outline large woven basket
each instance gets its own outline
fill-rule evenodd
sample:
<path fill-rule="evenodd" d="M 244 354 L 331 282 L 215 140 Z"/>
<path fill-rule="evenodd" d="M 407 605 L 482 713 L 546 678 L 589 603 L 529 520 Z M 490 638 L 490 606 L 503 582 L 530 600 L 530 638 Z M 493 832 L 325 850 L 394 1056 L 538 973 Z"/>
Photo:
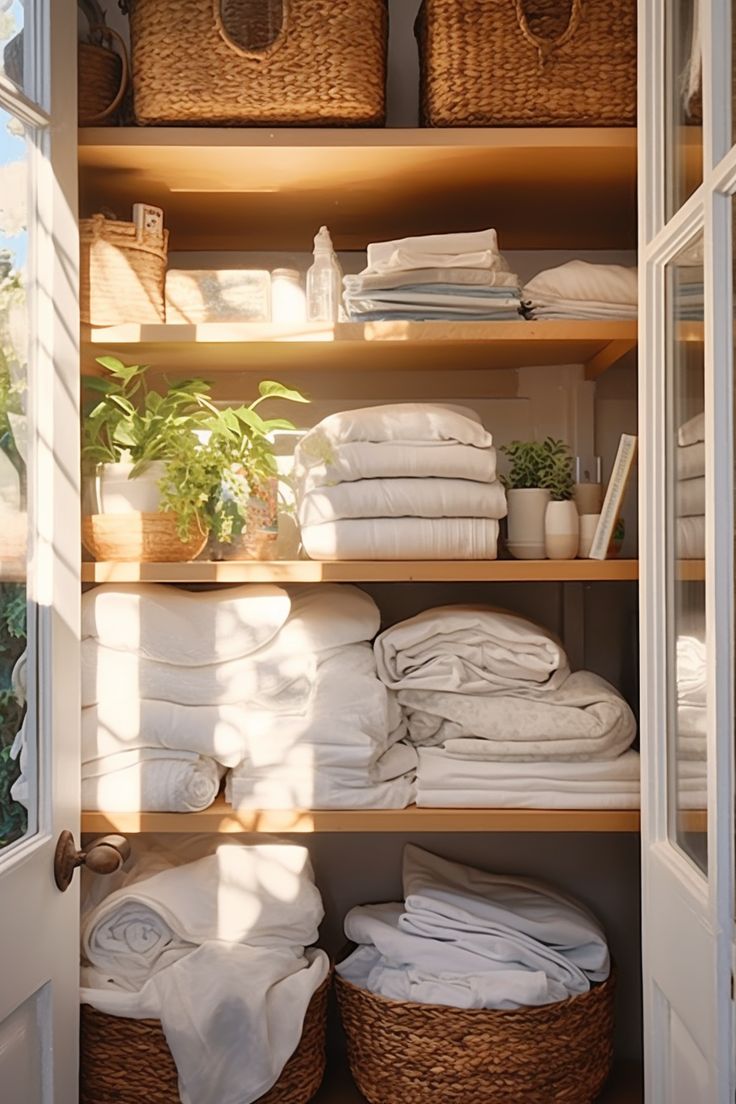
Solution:
<path fill-rule="evenodd" d="M 110 326 L 128 322 L 139 323 L 157 323 L 165 321 L 165 278 L 167 258 L 168 230 L 162 238 L 144 230 L 139 232 L 133 223 L 107 219 L 99 213 L 90 219 L 80 219 L 80 313 L 82 322 L 97 326 Z"/>
<path fill-rule="evenodd" d="M 130 12 L 135 115 L 140 124 L 300 125 L 379 125 L 384 121 L 387 36 L 387 0 L 120 0 L 121 8 Z"/>
<path fill-rule="evenodd" d="M 423 0 L 416 27 L 420 48 L 422 117 L 425 126 L 635 126 L 637 99 L 636 65 L 637 0 Z"/>
<path fill-rule="evenodd" d="M 177 1071 L 159 1020 L 135 1020 L 105 1015 L 85 1005 L 81 1006 L 80 1070 L 80 1104 L 180 1104 Z M 318 1090 L 324 1075 L 327 1000 L 330 986 L 329 976 L 312 998 L 306 1014 L 300 1043 L 286 1065 L 276 1085 L 258 1100 L 257 1104 L 307 1104 Z"/>
<path fill-rule="evenodd" d="M 357 987 L 335 974 L 336 992 L 347 1039 L 350 1068 L 358 1087 L 370 1104 L 559 1104 L 590 1104 L 597 1099 L 609 1074 L 613 1055 L 612 1045 L 614 976 L 588 992 L 556 1004 L 510 1011 L 461 1010 L 440 1006 L 392 1001 Z"/>

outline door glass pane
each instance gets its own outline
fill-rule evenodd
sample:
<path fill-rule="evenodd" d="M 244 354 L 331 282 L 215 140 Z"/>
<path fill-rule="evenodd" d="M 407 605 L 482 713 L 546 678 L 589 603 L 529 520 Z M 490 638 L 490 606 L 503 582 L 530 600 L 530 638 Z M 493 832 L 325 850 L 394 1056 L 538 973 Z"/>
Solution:
<path fill-rule="evenodd" d="M 666 282 L 669 362 L 667 374 L 668 566 L 668 614 L 669 740 L 671 831 L 676 842 L 703 870 L 707 870 L 707 837 L 705 825 L 707 684 L 705 605 L 705 539 L 706 517 L 705 472 L 703 305 L 703 237 L 701 232 L 668 266 Z"/>
<path fill-rule="evenodd" d="M 677 210 L 702 181 L 702 77 L 700 23 L 699 15 L 702 5 L 696 0 L 670 0 L 665 4 L 666 18 L 666 93 L 665 97 L 666 173 L 665 203 L 667 219 Z"/>
<path fill-rule="evenodd" d="M 26 487 L 26 424 L 28 337 L 30 316 L 28 298 L 28 184 L 29 146 L 22 124 L 0 109 L 0 848 L 5 848 L 25 835 L 35 818 L 35 741 L 26 741 L 27 730 L 32 726 L 25 721 L 26 665 L 27 604 L 26 599 L 27 516 Z"/>

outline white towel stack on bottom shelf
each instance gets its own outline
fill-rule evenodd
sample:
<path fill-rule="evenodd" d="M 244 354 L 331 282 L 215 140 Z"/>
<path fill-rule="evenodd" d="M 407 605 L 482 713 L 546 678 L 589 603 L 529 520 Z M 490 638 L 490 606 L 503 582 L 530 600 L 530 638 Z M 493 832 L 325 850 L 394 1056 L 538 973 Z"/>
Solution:
<path fill-rule="evenodd" d="M 550 633 L 516 615 L 484 607 L 445 607 L 425 611 L 384 631 L 375 642 L 378 672 L 387 685 L 396 691 L 408 724 L 408 741 L 418 746 L 418 806 L 475 807 L 630 808 L 639 806 L 639 755 L 628 750 L 637 731 L 633 714 L 621 695 L 602 678 L 586 670 L 571 674 L 563 647 Z"/>
<path fill-rule="evenodd" d="M 337 967 L 338 974 L 355 985 L 390 999 L 470 1009 L 508 1009 L 549 1004 L 589 991 L 591 983 L 606 980 L 611 968 L 605 936 L 598 922 L 581 905 L 543 884 L 528 879 L 493 875 L 440 858 L 409 844 L 404 849 L 403 870 L 404 903 L 358 906 L 346 916 L 345 933 L 359 947 Z"/>
<path fill-rule="evenodd" d="M 330 415 L 304 436 L 294 452 L 297 511 L 304 550 L 310 558 L 327 560 L 382 559 L 496 559 L 499 520 L 507 514 L 503 485 L 496 479 L 496 455 L 491 438 L 472 411 L 429 404 L 406 403 L 366 408 Z"/>
<path fill-rule="evenodd" d="M 703 559 L 705 555 L 705 434 L 704 413 L 700 413 L 681 426 L 678 431 L 676 461 L 677 555 L 683 559 Z"/>
<path fill-rule="evenodd" d="M 248 846 L 221 843 L 212 837 L 188 837 L 174 848 L 164 839 L 152 838 L 148 850 L 138 841 L 133 862 L 109 878 L 87 877 L 83 884 L 81 1001 L 110 1016 L 160 1020 L 178 1072 L 182 1104 L 247 1104 L 258 1099 L 274 1085 L 299 1041 L 308 1004 L 330 970 L 326 953 L 308 947 L 315 942 L 324 912 L 306 848 L 276 843 Z"/>

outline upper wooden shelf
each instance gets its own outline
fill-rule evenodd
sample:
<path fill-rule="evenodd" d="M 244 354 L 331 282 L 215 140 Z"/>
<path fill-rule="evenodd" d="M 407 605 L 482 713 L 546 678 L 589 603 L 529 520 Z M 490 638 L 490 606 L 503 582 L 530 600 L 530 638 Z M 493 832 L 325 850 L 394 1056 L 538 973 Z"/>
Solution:
<path fill-rule="evenodd" d="M 638 561 L 623 559 L 600 561 L 586 559 L 525 561 L 515 560 L 475 561 L 342 561 L 338 562 L 304 561 L 197 561 L 186 563 L 83 563 L 82 580 L 88 582 L 231 583 L 254 582 L 294 583 L 337 582 L 507 582 L 624 581 L 638 579 Z"/>
<path fill-rule="evenodd" d="M 364 250 L 368 242 L 416 234 L 473 230 L 492 225 L 499 229 L 501 249 L 636 249 L 636 130 L 632 128 L 382 129 L 111 128 L 82 129 L 79 134 L 80 208 L 85 216 L 107 206 L 125 218 L 133 203 L 143 200 L 164 208 L 173 250 L 311 250 L 313 234 L 327 222 L 338 250 Z"/>
<path fill-rule="evenodd" d="M 162 371 L 210 373 L 217 372 L 246 373 L 263 370 L 321 372 L 346 366 L 353 372 L 433 371 L 455 369 L 475 370 L 504 369 L 536 365 L 585 364 L 587 378 L 594 379 L 637 346 L 637 323 L 628 321 L 560 321 L 530 322 L 522 320 L 502 322 L 392 322 L 285 325 L 249 323 L 167 324 L 130 324 L 87 330 L 83 346 L 83 371 L 96 371 L 95 358 L 108 353 L 145 362 Z"/>
<path fill-rule="evenodd" d="M 82 811 L 82 832 L 99 833 L 115 832 L 128 833 L 158 832 L 169 833 L 217 832 L 222 833 L 263 832 L 308 833 L 395 832 L 638 832 L 640 820 L 639 810 L 486 809 L 429 808 L 345 810 L 272 810 L 236 811 L 220 796 L 211 807 L 199 813 L 102 812 Z"/>

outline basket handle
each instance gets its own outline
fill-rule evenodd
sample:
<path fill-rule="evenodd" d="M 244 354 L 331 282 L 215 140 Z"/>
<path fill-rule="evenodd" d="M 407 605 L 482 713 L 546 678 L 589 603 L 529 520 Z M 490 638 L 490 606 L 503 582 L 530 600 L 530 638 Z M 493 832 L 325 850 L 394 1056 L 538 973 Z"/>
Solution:
<path fill-rule="evenodd" d="M 534 34 L 529 27 L 524 5 L 525 0 L 514 0 L 517 21 L 522 34 L 532 47 L 537 50 L 539 58 L 539 69 L 542 69 L 548 56 L 554 51 L 563 47 L 571 40 L 576 33 L 582 20 L 582 13 L 583 0 L 571 0 L 570 14 L 566 29 L 556 39 L 544 39 Z"/>
<path fill-rule="evenodd" d="M 217 31 L 228 47 L 236 53 L 245 58 L 259 62 L 267 62 L 273 54 L 282 47 L 286 39 L 290 13 L 290 0 L 281 0 L 281 26 L 279 32 L 266 47 L 255 49 L 249 49 L 243 46 L 233 39 L 225 26 L 222 14 L 222 5 L 221 0 L 213 0 L 213 14 Z"/>
<path fill-rule="evenodd" d="M 121 63 L 121 78 L 118 90 L 110 105 L 96 115 L 88 117 L 87 124 L 91 124 L 101 122 L 113 114 L 122 101 L 128 87 L 130 67 L 127 48 L 124 40 L 118 32 L 113 29 L 101 24 L 90 26 L 90 34 L 95 33 L 99 35 L 101 39 L 106 39 L 111 43 L 117 41 L 120 51 Z"/>

